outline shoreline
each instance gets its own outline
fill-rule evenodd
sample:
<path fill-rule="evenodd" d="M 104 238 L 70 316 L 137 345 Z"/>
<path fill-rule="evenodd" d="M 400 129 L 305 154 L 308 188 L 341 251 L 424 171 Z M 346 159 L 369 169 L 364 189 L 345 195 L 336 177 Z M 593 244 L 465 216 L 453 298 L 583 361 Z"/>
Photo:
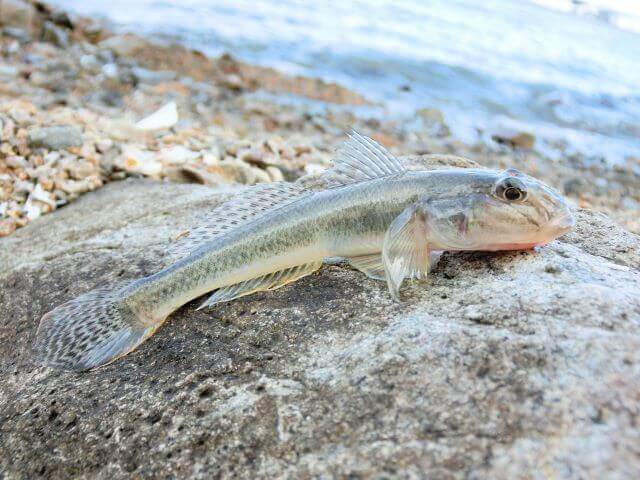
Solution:
<path fill-rule="evenodd" d="M 138 175 L 165 181 L 199 183 L 211 186 L 293 180 L 326 167 L 345 133 L 353 128 L 377 140 L 399 156 L 432 153 L 459 155 L 491 168 L 514 167 L 535 176 L 563 192 L 577 206 L 604 212 L 630 231 L 640 234 L 640 159 L 631 159 L 625 166 L 591 165 L 578 155 L 556 161 L 529 150 L 535 138 L 525 132 L 502 132 L 496 144 L 466 145 L 451 136 L 439 110 L 422 108 L 410 122 L 369 119 L 357 114 L 356 109 L 369 103 L 359 94 L 339 85 L 312 78 L 288 76 L 270 68 L 246 64 L 227 54 L 214 58 L 176 44 L 161 44 L 131 33 L 115 34 L 90 19 L 72 16 L 36 1 L 0 0 L 2 12 L 0 70 L 0 238 L 38 218 L 109 182 Z M 176 105 L 179 120 L 173 127 L 148 131 L 136 129 L 134 123 L 172 102 Z M 278 101 L 278 97 L 301 99 L 297 102 Z M 310 108 L 311 101 L 322 107 Z"/>

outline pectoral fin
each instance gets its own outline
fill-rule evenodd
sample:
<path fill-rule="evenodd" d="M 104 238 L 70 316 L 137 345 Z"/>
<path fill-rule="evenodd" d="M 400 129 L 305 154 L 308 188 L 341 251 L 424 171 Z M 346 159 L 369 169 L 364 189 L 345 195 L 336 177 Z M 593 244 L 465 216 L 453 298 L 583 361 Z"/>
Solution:
<path fill-rule="evenodd" d="M 422 204 L 418 203 L 406 208 L 391 224 L 385 235 L 382 253 L 382 261 L 389 290 L 393 297 L 399 300 L 399 289 L 405 278 L 425 278 L 430 270 L 431 260 L 437 261 L 438 255 L 433 255 L 429 247 L 429 213 Z"/>

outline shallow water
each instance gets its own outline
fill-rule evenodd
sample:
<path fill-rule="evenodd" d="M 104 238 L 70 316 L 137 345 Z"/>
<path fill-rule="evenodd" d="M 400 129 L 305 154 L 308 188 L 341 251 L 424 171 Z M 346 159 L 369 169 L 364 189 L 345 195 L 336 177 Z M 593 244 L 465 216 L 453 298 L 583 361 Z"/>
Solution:
<path fill-rule="evenodd" d="M 213 55 L 227 51 L 247 61 L 272 66 L 284 71 L 335 80 L 383 103 L 386 115 L 409 116 L 420 106 L 441 108 L 454 134 L 469 142 L 500 126 L 520 126 L 538 134 L 538 149 L 561 158 L 557 144 L 565 144 L 564 155 L 577 151 L 594 160 L 606 159 L 610 163 L 624 162 L 625 156 L 640 155 L 640 38 L 640 11 L 627 2 L 608 2 L 619 10 L 603 10 L 604 0 L 576 11 L 569 1 L 537 0 L 537 4 L 520 0 L 355 0 L 340 2 L 294 0 L 183 0 L 174 2 L 157 0 L 56 0 L 58 4 L 84 15 L 102 15 L 123 28 L 157 34 L 167 34 Z"/>

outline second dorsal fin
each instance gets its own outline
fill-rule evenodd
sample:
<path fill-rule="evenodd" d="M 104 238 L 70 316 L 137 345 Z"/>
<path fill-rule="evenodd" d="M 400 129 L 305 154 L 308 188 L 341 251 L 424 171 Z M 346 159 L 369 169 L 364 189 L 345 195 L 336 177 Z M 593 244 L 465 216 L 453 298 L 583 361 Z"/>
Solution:
<path fill-rule="evenodd" d="M 311 193 L 300 184 L 285 182 L 275 182 L 255 185 L 235 195 L 212 210 L 202 215 L 198 224 L 169 247 L 168 251 L 169 261 L 174 261 L 187 256 L 199 247 L 210 241 L 215 237 L 284 205 L 289 204 Z"/>
<path fill-rule="evenodd" d="M 333 166 L 322 174 L 322 179 L 327 188 L 331 188 L 393 175 L 403 173 L 405 169 L 399 160 L 378 143 L 371 139 L 361 135 L 354 131 L 349 135 L 349 139 L 339 148 L 333 161 Z"/>

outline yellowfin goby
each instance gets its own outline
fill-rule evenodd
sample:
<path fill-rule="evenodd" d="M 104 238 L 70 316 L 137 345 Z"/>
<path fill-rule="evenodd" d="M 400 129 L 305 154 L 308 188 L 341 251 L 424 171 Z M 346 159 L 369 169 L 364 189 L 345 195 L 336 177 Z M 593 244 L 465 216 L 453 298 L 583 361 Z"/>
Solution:
<path fill-rule="evenodd" d="M 322 175 L 323 189 L 309 188 L 300 183 L 280 182 L 255 186 L 208 213 L 202 224 L 172 246 L 176 262 L 157 273 L 138 280 L 94 290 L 65 303 L 43 316 L 37 334 L 36 347 L 41 361 L 51 367 L 73 370 L 85 370 L 108 363 L 133 350 L 156 331 L 171 313 L 186 303 L 209 292 L 214 292 L 200 307 L 207 307 L 259 291 L 275 289 L 320 269 L 324 259 L 340 257 L 372 278 L 386 281 L 391 294 L 397 299 L 404 279 L 425 278 L 442 251 L 525 249 L 544 244 L 571 230 L 574 220 L 563 198 L 541 182 L 512 169 L 503 172 L 475 169 L 421 171 L 407 170 L 401 162 L 373 140 L 354 133 L 336 155 L 333 166 Z"/>

